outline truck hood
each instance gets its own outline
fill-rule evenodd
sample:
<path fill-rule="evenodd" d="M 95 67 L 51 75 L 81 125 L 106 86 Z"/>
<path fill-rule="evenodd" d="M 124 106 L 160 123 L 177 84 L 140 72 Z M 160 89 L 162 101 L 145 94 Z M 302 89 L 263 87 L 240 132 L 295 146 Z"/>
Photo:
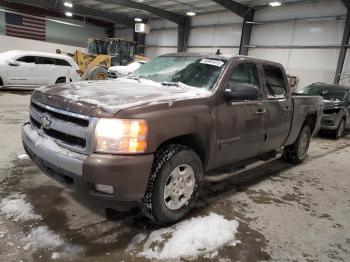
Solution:
<path fill-rule="evenodd" d="M 71 101 L 78 103 L 88 104 L 100 108 L 107 113 L 116 113 L 123 109 L 171 102 L 205 97 L 210 96 L 211 92 L 203 89 L 189 86 L 183 84 L 175 85 L 164 85 L 150 80 L 140 79 L 135 79 L 122 78 L 118 79 L 105 81 L 89 81 L 73 83 L 61 85 L 57 85 L 39 88 L 38 90 L 42 95 L 60 97 L 65 101 L 69 100 L 71 105 Z M 46 104 L 50 103 L 50 99 L 46 99 Z"/>
<path fill-rule="evenodd" d="M 324 102 L 324 109 L 329 109 L 340 108 L 344 107 L 344 102 L 340 101 L 333 101 L 327 100 L 323 100 Z"/>

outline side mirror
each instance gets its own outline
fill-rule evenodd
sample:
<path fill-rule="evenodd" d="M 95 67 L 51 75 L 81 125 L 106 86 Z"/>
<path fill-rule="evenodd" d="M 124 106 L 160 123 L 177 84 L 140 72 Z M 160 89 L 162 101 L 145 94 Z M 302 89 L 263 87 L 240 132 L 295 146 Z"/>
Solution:
<path fill-rule="evenodd" d="M 259 88 L 254 85 L 250 84 L 240 83 L 242 84 L 236 84 L 230 89 L 225 89 L 224 94 L 225 100 L 228 102 L 235 101 L 254 100 L 258 100 L 260 96 Z"/>
<path fill-rule="evenodd" d="M 10 66 L 18 66 L 21 64 L 17 61 L 13 60 L 9 60 L 8 63 Z"/>

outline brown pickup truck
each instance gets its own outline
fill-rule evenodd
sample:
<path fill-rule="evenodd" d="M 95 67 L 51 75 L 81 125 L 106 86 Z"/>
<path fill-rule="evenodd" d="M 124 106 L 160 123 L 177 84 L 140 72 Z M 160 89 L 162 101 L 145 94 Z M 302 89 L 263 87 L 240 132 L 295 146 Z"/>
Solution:
<path fill-rule="evenodd" d="M 32 159 L 47 175 L 64 184 L 81 190 L 89 195 L 112 200 L 113 208 L 139 206 L 145 216 L 160 224 L 172 223 L 182 218 L 192 207 L 199 193 L 204 180 L 219 181 L 282 156 L 285 160 L 297 164 L 305 159 L 311 137 L 319 130 L 323 104 L 321 97 L 291 95 L 285 72 L 281 64 L 243 56 L 229 56 L 202 54 L 179 53 L 160 56 L 143 65 L 132 75 L 114 80 L 63 84 L 39 88 L 32 94 L 30 106 L 30 122 L 23 125 L 22 136 L 24 148 Z M 211 171 L 228 164 L 237 168 L 232 173 L 226 174 Z"/>

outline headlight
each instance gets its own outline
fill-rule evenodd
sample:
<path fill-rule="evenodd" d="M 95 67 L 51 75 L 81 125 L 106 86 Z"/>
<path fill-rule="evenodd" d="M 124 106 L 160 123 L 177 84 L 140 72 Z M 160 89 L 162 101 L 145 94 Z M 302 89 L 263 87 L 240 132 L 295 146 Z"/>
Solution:
<path fill-rule="evenodd" d="M 96 146 L 95 151 L 101 153 L 123 154 L 124 153 L 142 153 L 146 151 L 147 145 L 147 124 L 145 120 L 127 120 L 115 119 L 101 118 L 98 122 L 96 128 L 95 134 L 96 140 Z"/>

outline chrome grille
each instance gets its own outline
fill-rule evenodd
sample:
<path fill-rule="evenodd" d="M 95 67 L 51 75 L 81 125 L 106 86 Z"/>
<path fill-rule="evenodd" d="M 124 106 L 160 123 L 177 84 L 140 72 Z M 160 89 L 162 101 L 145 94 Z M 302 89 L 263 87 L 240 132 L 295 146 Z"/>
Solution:
<path fill-rule="evenodd" d="M 52 138 L 61 146 L 76 152 L 86 154 L 92 153 L 94 149 L 94 130 L 97 122 L 97 118 L 81 115 L 63 110 L 48 106 L 36 101 L 32 101 L 30 107 L 30 120 L 32 128 L 37 129 L 41 135 Z"/>

